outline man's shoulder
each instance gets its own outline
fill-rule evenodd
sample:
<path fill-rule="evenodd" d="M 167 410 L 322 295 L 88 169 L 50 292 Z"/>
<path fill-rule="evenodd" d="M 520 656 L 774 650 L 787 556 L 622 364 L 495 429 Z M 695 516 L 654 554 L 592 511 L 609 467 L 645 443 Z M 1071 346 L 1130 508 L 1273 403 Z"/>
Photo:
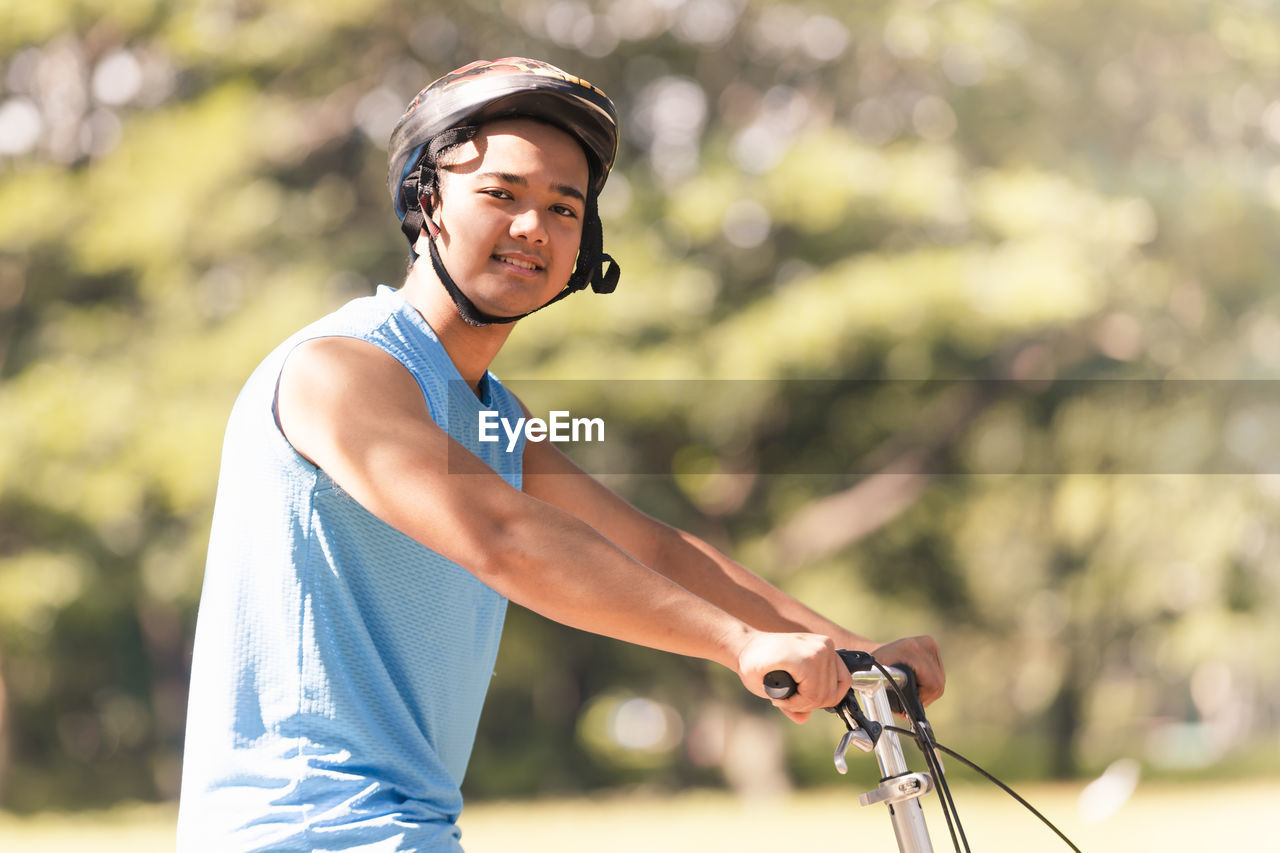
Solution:
<path fill-rule="evenodd" d="M 365 399 L 380 393 L 403 393 L 416 388 L 410 372 L 402 361 L 375 343 L 360 337 L 330 334 L 314 336 L 300 341 L 290 352 L 282 367 L 279 384 L 299 383 L 311 393 L 320 392 L 339 394 L 351 400 Z"/>
<path fill-rule="evenodd" d="M 443 351 L 434 332 L 406 302 L 400 292 L 380 285 L 376 293 L 354 299 L 297 331 L 282 343 L 263 365 L 278 376 L 284 365 L 302 360 L 323 362 L 327 368 L 345 373 L 372 368 L 394 371 L 396 363 L 418 377 L 441 371 L 438 362 Z M 380 350 L 392 359 L 357 358 L 355 354 L 369 355 L 371 350 Z M 352 346 L 351 341 L 358 341 L 368 346 Z"/>

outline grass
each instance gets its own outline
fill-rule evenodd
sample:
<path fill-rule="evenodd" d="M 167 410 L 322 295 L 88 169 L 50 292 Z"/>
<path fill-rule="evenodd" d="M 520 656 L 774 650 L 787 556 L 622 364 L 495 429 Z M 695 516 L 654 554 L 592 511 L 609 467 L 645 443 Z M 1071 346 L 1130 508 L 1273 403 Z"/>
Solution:
<path fill-rule="evenodd" d="M 176 806 L 125 804 L 106 811 L 76 812 L 49 812 L 31 816 L 17 816 L 0 812 L 0 851 L 11 853 L 66 853 L 89 850 L 99 853 L 144 853 L 173 850 Z"/>
<path fill-rule="evenodd" d="M 469 804 L 462 821 L 464 843 L 469 853 L 552 853 L 635 853 L 659 850 L 669 853 L 776 853 L 781 850 L 857 851 L 864 853 L 896 850 L 891 827 L 882 807 L 861 808 L 853 788 L 807 792 L 775 800 L 742 801 L 720 792 L 696 792 L 674 795 L 635 794 L 588 798 Z M 1087 823 L 1078 815 L 1077 802 L 1082 785 L 1029 785 L 1019 790 L 1061 827 L 1086 852 L 1212 849 L 1234 838 L 1252 850 L 1280 851 L 1280 837 L 1269 826 L 1280 799 L 1280 780 L 1244 784 L 1144 783 L 1115 815 L 1096 823 Z M 174 806 L 126 805 L 105 812 L 48 813 L 26 818 L 0 813 L 0 851 L 58 853 L 91 849 L 98 853 L 144 853 L 173 850 Z M 967 785 L 954 791 L 972 850 L 993 853 L 1065 850 L 1069 849 L 1018 805 L 995 789 Z M 952 849 L 934 796 L 928 797 L 926 809 L 937 850 Z"/>
<path fill-rule="evenodd" d="M 893 830 L 883 806 L 862 809 L 853 790 L 826 790 L 773 801 L 744 802 L 719 793 L 688 794 L 670 798 L 635 798 L 480 805 L 465 812 L 462 823 L 467 853 L 496 853 L 509 850 L 626 853 L 661 850 L 665 853 L 777 853 L 781 851 L 896 851 Z M 1019 786 L 1020 792 L 1060 827 L 1082 850 L 1097 853 L 1111 851 L 1212 849 L 1229 837 L 1249 841 L 1251 850 L 1280 851 L 1280 839 L 1269 826 L 1269 817 L 1280 802 L 1280 781 L 1258 786 L 1143 786 L 1119 811 L 1107 819 L 1089 826 L 1078 816 L 1077 803 L 1082 786 Z M 985 853 L 1024 853 L 1069 849 L 1035 818 L 998 790 L 967 786 L 954 791 L 971 849 Z M 935 796 L 925 802 L 935 849 L 953 849 Z"/>

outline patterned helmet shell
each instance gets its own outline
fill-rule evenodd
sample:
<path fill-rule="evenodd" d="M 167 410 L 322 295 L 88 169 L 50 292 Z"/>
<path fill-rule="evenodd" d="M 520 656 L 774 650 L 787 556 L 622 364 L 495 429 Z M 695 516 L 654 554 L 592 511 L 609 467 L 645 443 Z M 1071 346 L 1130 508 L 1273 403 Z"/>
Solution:
<path fill-rule="evenodd" d="M 588 82 L 547 63 L 526 58 L 513 57 L 489 61 L 480 59 L 437 79 L 418 93 L 392 131 L 389 146 L 388 186 L 399 218 L 404 219 L 405 211 L 400 191 L 402 183 L 417 163 L 427 142 L 442 132 L 464 124 L 474 125 L 501 118 L 522 117 L 539 119 L 559 127 L 577 139 L 588 156 L 594 193 L 601 191 L 616 157 L 618 141 L 617 119 L 614 105 L 605 93 Z"/>

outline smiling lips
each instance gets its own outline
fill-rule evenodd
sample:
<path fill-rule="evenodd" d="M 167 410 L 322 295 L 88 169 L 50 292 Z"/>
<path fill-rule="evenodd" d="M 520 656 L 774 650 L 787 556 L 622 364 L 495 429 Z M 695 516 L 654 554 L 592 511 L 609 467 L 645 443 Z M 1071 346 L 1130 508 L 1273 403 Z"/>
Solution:
<path fill-rule="evenodd" d="M 542 267 L 538 262 L 521 257 L 494 254 L 492 257 L 496 260 L 502 263 L 533 272 L 541 271 Z"/>

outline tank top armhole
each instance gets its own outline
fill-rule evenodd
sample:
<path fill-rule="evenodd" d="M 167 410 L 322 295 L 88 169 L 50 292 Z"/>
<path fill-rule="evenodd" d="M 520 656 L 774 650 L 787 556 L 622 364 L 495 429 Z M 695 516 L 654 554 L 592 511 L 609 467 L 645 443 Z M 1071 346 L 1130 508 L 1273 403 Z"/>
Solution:
<path fill-rule="evenodd" d="M 409 366 L 406 356 L 362 335 L 339 332 L 330 332 L 301 338 L 292 342 L 284 351 L 274 369 L 269 407 L 269 412 L 275 435 L 296 461 L 315 470 L 322 470 L 299 452 L 286 435 L 280 422 L 278 407 L 279 388 L 285 364 L 298 347 L 311 341 L 329 338 L 347 338 L 368 344 L 392 357 L 409 375 L 421 391 L 421 384 Z M 434 417 L 430 400 L 427 394 L 423 393 L 422 398 L 430 416 Z"/>

